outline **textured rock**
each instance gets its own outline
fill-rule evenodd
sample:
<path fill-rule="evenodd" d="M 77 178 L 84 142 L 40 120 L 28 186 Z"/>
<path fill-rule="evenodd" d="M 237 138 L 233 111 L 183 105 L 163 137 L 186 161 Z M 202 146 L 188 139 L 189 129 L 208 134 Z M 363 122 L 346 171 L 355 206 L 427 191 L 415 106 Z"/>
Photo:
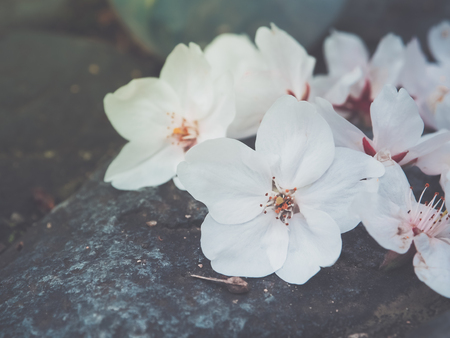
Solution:
<path fill-rule="evenodd" d="M 377 270 L 386 252 L 376 244 L 361 227 L 343 235 L 343 252 L 334 267 L 324 269 L 303 286 L 290 285 L 274 275 L 257 279 L 247 279 L 251 288 L 249 293 L 236 295 L 220 285 L 192 278 L 190 274 L 217 277 L 199 248 L 200 227 L 206 208 L 170 183 L 157 188 L 148 188 L 133 192 L 118 191 L 102 181 L 105 167 L 95 173 L 78 193 L 62 204 L 23 236 L 24 247 L 20 252 L 11 246 L 0 258 L 0 336 L 11 337 L 28 335 L 45 336 L 169 336 L 177 337 L 222 335 L 227 336 L 272 336 L 343 337 L 365 333 L 372 337 L 403 336 L 421 323 L 450 309 L 450 300 L 439 296 L 417 279 L 411 264 L 388 273 Z M 416 184 L 423 186 L 423 181 L 416 177 Z"/>
<path fill-rule="evenodd" d="M 18 235 L 41 216 L 41 212 L 32 199 L 32 189 L 39 186 L 58 202 L 62 202 L 77 190 L 86 179 L 86 175 L 92 172 L 106 159 L 114 153 L 124 142 L 111 126 L 103 111 L 103 96 L 132 80 L 133 76 L 157 75 L 160 64 L 153 62 L 150 58 L 140 59 L 119 52 L 110 45 L 97 41 L 45 33 L 24 31 L 3 36 L 0 41 L 0 195 L 0 249 L 17 239 Z M 11 219 L 13 212 L 21 216 L 21 223 Z"/>

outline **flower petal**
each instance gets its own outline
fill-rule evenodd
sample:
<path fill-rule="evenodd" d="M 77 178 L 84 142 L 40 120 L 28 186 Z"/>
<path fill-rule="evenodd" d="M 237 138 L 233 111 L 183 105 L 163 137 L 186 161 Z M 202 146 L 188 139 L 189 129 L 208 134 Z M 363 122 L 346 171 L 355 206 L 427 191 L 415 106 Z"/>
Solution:
<path fill-rule="evenodd" d="M 263 156 L 240 142 L 232 139 L 215 139 L 206 141 L 191 148 L 186 154 L 186 161 L 181 163 L 178 167 L 177 173 L 180 181 L 191 195 L 198 200 L 206 204 L 212 217 L 218 222 L 224 224 L 234 224 L 248 222 L 264 211 L 260 205 L 266 203 L 268 198 L 264 195 L 272 190 L 272 182 L 270 168 Z"/>
<path fill-rule="evenodd" d="M 175 176 L 177 165 L 183 160 L 184 152 L 182 148 L 177 146 L 167 145 L 145 159 L 146 149 L 146 145 L 130 142 L 124 147 L 119 155 L 111 164 L 105 176 L 105 181 L 111 181 L 113 186 L 117 189 L 122 190 L 136 190 L 144 187 L 153 186 L 157 186 L 167 182 Z M 133 161 L 133 166 L 126 161 Z"/>
<path fill-rule="evenodd" d="M 346 147 L 355 150 L 359 151 L 364 152 L 362 141 L 365 137 L 365 134 L 354 125 L 344 118 L 337 113 L 335 111 L 333 107 L 330 103 L 325 100 L 320 98 L 316 98 L 315 103 L 318 112 L 326 121 L 329 125 L 333 133 L 335 145 L 338 147 Z"/>
<path fill-rule="evenodd" d="M 183 44 L 177 45 L 167 58 L 165 63 L 161 71 L 160 78 L 166 81 L 178 95 L 183 111 L 179 113 L 185 118 L 189 120 L 195 120 L 200 119 L 206 116 L 214 103 L 214 90 L 212 72 L 211 67 L 204 56 L 199 46 L 191 42 L 188 47 Z"/>
<path fill-rule="evenodd" d="M 441 101 L 436 104 L 436 105 L 435 113 L 436 123 L 439 129 L 450 129 L 450 113 L 449 115 L 450 107 L 450 94 L 446 94 Z"/>
<path fill-rule="evenodd" d="M 386 173 L 380 180 L 378 193 L 366 193 L 356 200 L 354 206 L 358 211 L 362 222 L 371 236 L 384 248 L 400 253 L 407 252 L 412 243 L 412 239 L 414 235 L 408 217 L 409 205 L 416 202 L 410 191 L 409 184 L 403 171 L 399 165 L 394 163 L 393 165 L 386 167 Z"/>
<path fill-rule="evenodd" d="M 329 37 L 326 38 L 324 44 L 324 53 L 325 59 L 330 75 L 334 75 L 341 76 L 359 67 L 363 70 L 366 70 L 368 63 L 369 55 L 366 47 L 361 39 L 357 36 L 353 34 L 338 31 L 334 30 Z"/>
<path fill-rule="evenodd" d="M 166 114 L 180 111 L 179 101 L 175 93 L 165 81 L 155 78 L 143 78 L 134 80 L 128 84 L 118 89 L 116 92 L 107 94 L 104 99 L 104 105 L 106 114 L 111 123 L 121 136 L 128 140 L 146 139 L 150 142 L 154 139 L 164 139 L 167 134 L 167 128 L 170 124 L 170 117 Z"/>
<path fill-rule="evenodd" d="M 280 220 L 275 219 L 275 213 L 262 214 L 251 220 L 242 224 L 225 225 L 216 222 L 210 214 L 207 215 L 201 227 L 201 244 L 202 250 L 206 257 L 211 260 L 212 267 L 216 272 L 231 276 L 258 277 L 262 277 L 270 274 L 274 272 L 282 266 L 286 258 L 287 251 L 289 240 L 288 229 Z"/>
<path fill-rule="evenodd" d="M 278 75 L 275 79 L 280 81 L 280 86 L 284 86 L 283 90 L 290 90 L 295 96 L 299 100 L 303 97 L 306 91 L 306 83 L 312 77 L 312 73 L 315 65 L 315 58 L 308 55 L 305 49 L 291 36 L 272 23 L 270 29 L 266 27 L 260 27 L 256 33 L 255 42 L 268 64 L 270 69 Z"/>
<path fill-rule="evenodd" d="M 378 46 L 370 62 L 369 69 L 369 75 L 371 82 L 371 98 L 374 99 L 379 94 L 385 84 L 397 85 L 399 81 L 399 75 L 404 63 L 404 52 L 405 48 L 401 38 L 391 33 L 383 37 Z"/>
<path fill-rule="evenodd" d="M 388 149 L 393 156 L 405 151 L 417 144 L 422 134 L 424 128 L 424 124 L 419 114 L 417 106 L 415 102 L 403 88 L 397 92 L 396 87 L 387 84 L 373 102 L 371 106 L 371 116 L 374 136 L 373 141 L 377 151 Z"/>
<path fill-rule="evenodd" d="M 260 53 L 247 35 L 230 34 L 226 33 L 218 36 L 205 48 L 204 53 L 205 57 L 210 64 L 217 75 L 228 71 L 232 72 L 235 81 L 238 81 L 248 70 L 254 70 L 265 69 L 266 66 Z"/>
<path fill-rule="evenodd" d="M 450 298 L 450 239 L 444 240 L 436 238 L 430 238 L 424 233 L 423 233 L 415 237 L 414 241 L 417 251 L 413 261 L 415 272 L 419 279 L 432 289 L 438 293 L 445 297 Z"/>
<path fill-rule="evenodd" d="M 400 83 L 408 92 L 412 97 L 420 97 L 430 89 L 426 85 L 426 81 L 424 81 L 427 77 L 427 67 L 428 63 L 426 57 L 421 49 L 419 41 L 417 38 L 413 38 L 407 45 L 405 51 L 405 62 L 400 75 Z"/>
<path fill-rule="evenodd" d="M 333 265 L 340 255 L 342 243 L 340 233 L 340 229 L 330 216 L 324 212 L 305 207 L 301 210 L 301 214 L 295 214 L 289 223 L 289 246 L 286 260 L 282 268 L 275 273 L 288 283 L 299 284 L 304 284 L 321 269 L 319 268 Z"/>
<path fill-rule="evenodd" d="M 429 175 L 438 175 L 442 170 L 442 165 L 447 163 L 450 164 L 450 148 L 446 145 L 450 140 L 450 131 L 444 130 L 440 131 L 422 136 L 416 146 L 410 148 L 408 153 L 403 160 L 399 162 L 400 166 L 406 164 L 412 160 L 418 158 L 417 166 L 422 169 L 425 163 L 430 161 L 432 159 L 435 161 L 429 169 L 424 167 L 423 171 Z M 434 174 L 429 174 L 426 172 L 434 172 Z"/>
<path fill-rule="evenodd" d="M 293 96 L 287 95 L 277 100 L 265 115 L 257 134 L 256 143 L 256 151 L 267 156 L 280 156 L 280 161 L 271 169 L 281 187 L 291 189 L 295 187 L 299 188 L 315 181 L 326 171 L 333 161 L 335 149 L 331 131 L 327 123 L 316 111 L 313 105 L 304 101 L 298 102 Z"/>
<path fill-rule="evenodd" d="M 450 62 L 450 21 L 443 21 L 430 29 L 428 33 L 428 41 L 429 47 L 433 55 L 436 60 L 442 63 L 446 63 Z"/>
<path fill-rule="evenodd" d="M 340 228 L 342 233 L 350 230 L 357 226 L 360 220 L 355 210 L 351 208 L 355 198 L 361 192 L 365 190 L 365 182 L 361 182 L 362 179 L 380 177 L 385 173 L 385 169 L 383 165 L 372 157 L 357 151 L 345 148 L 336 148 L 335 158 L 329 169 L 314 183 L 297 191 L 295 198 L 301 210 L 306 206 L 314 209 L 323 211 L 330 215 Z"/>

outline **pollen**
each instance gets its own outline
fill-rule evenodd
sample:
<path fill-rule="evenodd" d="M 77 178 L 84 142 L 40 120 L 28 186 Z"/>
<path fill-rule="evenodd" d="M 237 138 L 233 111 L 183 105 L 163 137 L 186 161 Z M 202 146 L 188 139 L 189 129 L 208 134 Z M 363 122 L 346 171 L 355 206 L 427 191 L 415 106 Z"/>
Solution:
<path fill-rule="evenodd" d="M 280 205 L 283 204 L 284 200 L 281 196 L 278 196 L 276 199 L 276 205 Z"/>
<path fill-rule="evenodd" d="M 178 135 L 182 134 L 182 132 L 181 128 L 174 128 L 173 130 L 173 134 Z"/>

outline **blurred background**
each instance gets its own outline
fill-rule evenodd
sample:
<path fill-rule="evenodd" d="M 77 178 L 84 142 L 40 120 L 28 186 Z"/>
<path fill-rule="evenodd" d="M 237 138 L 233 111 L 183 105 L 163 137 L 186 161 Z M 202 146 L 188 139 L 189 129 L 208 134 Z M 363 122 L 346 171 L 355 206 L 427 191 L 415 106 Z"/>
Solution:
<path fill-rule="evenodd" d="M 134 78 L 145 76 L 158 76 L 165 58 L 177 43 L 194 41 L 203 47 L 217 35 L 225 32 L 246 33 L 253 39 L 257 28 L 273 22 L 293 36 L 318 60 L 316 70 L 317 74 L 326 72 L 322 54 L 322 43 L 331 28 L 356 33 L 364 39 L 372 53 L 382 36 L 390 32 L 400 35 L 406 43 L 414 36 L 418 36 L 427 53 L 426 35 L 429 28 L 450 16 L 450 1 L 441 0 L 158 0 L 0 0 L 0 253 L 12 244 L 21 249 L 20 235 L 55 206 L 70 197 L 89 177 L 96 168 L 111 160 L 125 142 L 112 128 L 103 111 L 103 97 Z"/>

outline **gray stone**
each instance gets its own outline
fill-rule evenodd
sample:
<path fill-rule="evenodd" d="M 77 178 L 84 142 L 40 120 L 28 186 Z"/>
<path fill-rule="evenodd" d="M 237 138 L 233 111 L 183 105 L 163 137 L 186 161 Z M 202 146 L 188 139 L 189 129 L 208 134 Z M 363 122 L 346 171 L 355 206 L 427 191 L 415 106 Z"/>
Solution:
<path fill-rule="evenodd" d="M 343 249 L 340 259 L 333 267 L 323 269 L 303 286 L 290 285 L 273 275 L 264 278 L 246 279 L 252 288 L 248 294 L 233 294 L 221 285 L 192 278 L 190 274 L 218 277 L 200 250 L 200 225 L 207 211 L 202 204 L 192 199 L 188 193 L 177 190 L 171 182 L 159 187 L 130 192 L 118 191 L 102 181 L 106 166 L 96 172 L 75 195 L 58 207 L 22 237 L 24 245 L 20 252 L 11 247 L 0 258 L 0 337 L 29 336 L 84 336 L 88 337 L 157 336 L 179 337 L 200 336 L 271 336 L 344 337 L 364 333 L 371 337 L 403 336 L 427 320 L 450 309 L 450 300 L 438 295 L 417 279 L 411 265 L 386 273 L 378 269 L 385 253 L 361 226 L 343 236 Z"/>

